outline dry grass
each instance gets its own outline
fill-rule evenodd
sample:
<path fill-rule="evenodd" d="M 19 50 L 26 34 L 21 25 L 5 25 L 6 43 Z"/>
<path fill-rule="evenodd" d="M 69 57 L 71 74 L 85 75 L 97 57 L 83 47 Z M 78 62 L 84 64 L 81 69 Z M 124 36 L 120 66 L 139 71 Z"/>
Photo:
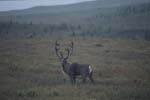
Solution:
<path fill-rule="evenodd" d="M 59 37 L 61 38 L 37 39 L 20 39 L 0 40 L 0 100 L 48 100 L 101 100 L 150 100 L 150 73 L 150 42 L 141 40 L 109 39 L 111 38 L 88 38 L 84 40 L 78 37 L 77 38 Z M 94 78 L 96 81 L 95 85 L 90 84 L 90 82 L 82 85 L 80 78 L 75 86 L 70 85 L 69 78 L 65 84 L 63 78 L 61 71 L 60 65 L 56 56 L 55 57 L 54 44 L 56 39 L 59 39 L 63 44 L 67 44 L 71 39 L 75 42 L 75 47 L 73 56 L 70 59 L 71 62 L 89 63 L 93 66 L 94 72 Z"/>

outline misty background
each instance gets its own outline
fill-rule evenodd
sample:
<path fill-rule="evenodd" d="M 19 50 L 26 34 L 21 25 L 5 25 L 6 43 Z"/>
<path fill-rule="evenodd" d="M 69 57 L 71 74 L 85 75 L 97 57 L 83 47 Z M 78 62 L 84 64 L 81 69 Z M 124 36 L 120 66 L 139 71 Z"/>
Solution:
<path fill-rule="evenodd" d="M 148 0 L 54 0 L 18 0 L 14 1 L 0 1 L 0 10 L 4 12 L 0 12 L 0 37 L 3 38 L 13 37 L 34 38 L 44 37 L 58 35 L 80 36 L 84 38 L 87 36 L 99 36 L 104 37 L 102 36 L 117 37 L 122 37 L 134 39 L 143 39 L 150 40 L 150 34 L 149 36 L 150 30 L 150 1 Z M 14 10 L 16 11 L 4 11 L 6 10 Z M 21 9 L 17 11 L 16 9 Z"/>
<path fill-rule="evenodd" d="M 82 2 L 87 1 L 94 1 L 92 0 L 0 0 L 0 11 L 6 11 L 11 10 L 24 9 L 37 6 L 41 6 L 48 5 L 46 6 L 51 5 L 58 5 L 69 4 Z"/>

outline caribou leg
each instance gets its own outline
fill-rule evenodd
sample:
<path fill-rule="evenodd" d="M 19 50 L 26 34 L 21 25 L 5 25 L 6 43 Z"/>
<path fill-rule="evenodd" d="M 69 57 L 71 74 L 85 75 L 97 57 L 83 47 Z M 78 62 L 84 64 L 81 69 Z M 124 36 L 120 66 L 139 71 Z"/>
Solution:
<path fill-rule="evenodd" d="M 90 73 L 89 78 L 93 84 L 95 83 L 92 76 L 92 73 Z"/>
<path fill-rule="evenodd" d="M 70 76 L 71 83 L 74 84 L 76 83 L 76 77 L 74 76 Z"/>
<path fill-rule="evenodd" d="M 86 83 L 86 78 L 83 78 L 83 81 L 81 82 Z"/>
<path fill-rule="evenodd" d="M 88 76 L 84 75 L 81 77 L 83 78 L 82 82 L 85 83 L 86 83 L 86 79 L 87 77 Z"/>

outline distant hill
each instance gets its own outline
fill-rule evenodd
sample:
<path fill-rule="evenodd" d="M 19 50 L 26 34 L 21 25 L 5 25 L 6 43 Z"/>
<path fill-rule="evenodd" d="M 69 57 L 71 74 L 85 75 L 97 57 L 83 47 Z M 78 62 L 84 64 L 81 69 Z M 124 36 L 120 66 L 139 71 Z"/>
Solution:
<path fill-rule="evenodd" d="M 0 12 L 0 29 L 1 27 L 0 33 L 3 34 L 8 33 L 23 34 L 48 34 L 52 33 L 55 34 L 70 34 L 83 35 L 81 36 L 87 35 L 87 34 L 92 36 L 95 35 L 99 35 L 106 36 L 104 35 L 114 36 L 141 37 L 146 37 L 144 36 L 150 33 L 150 1 L 148 0 L 97 0 L 95 1 L 91 1 L 68 5 L 50 6 L 44 6 L 34 7 L 29 9 L 19 10 L 4 12 Z M 7 26 L 10 25 L 9 27 Z"/>
<path fill-rule="evenodd" d="M 40 6 L 27 9 L 21 10 L 17 10 L 5 12 L 1 13 L 4 14 L 8 14 L 8 15 L 10 14 L 15 15 L 13 14 L 18 14 L 18 15 L 22 14 L 26 15 L 27 14 L 39 14 L 43 13 L 41 14 L 46 13 L 57 13 L 77 11 L 87 10 L 99 8 L 110 8 L 120 6 L 125 6 L 130 5 L 130 6 L 139 4 L 144 3 L 149 3 L 150 1 L 148 0 L 94 0 L 96 1 L 91 1 L 85 2 L 74 4 L 66 5 L 50 6 Z"/>

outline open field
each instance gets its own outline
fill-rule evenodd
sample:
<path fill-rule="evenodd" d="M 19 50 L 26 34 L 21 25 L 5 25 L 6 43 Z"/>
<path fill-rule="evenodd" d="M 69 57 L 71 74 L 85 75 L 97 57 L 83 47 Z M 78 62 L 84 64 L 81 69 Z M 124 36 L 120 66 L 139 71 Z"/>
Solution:
<path fill-rule="evenodd" d="M 70 37 L 55 37 L 53 38 L 45 38 L 37 39 L 33 38 L 29 39 L 20 39 L 0 40 L 0 100 L 150 100 L 150 41 L 139 40 L 123 39 L 116 39 L 104 38 L 96 37 L 83 39 L 79 37 L 72 38 Z M 70 58 L 70 62 L 90 63 L 92 65 L 94 72 L 94 78 L 97 84 L 93 85 L 89 81 L 84 85 L 79 78 L 76 85 L 71 85 L 68 77 L 65 83 L 63 79 L 64 77 L 61 71 L 61 67 L 54 50 L 54 44 L 57 39 L 64 44 L 64 48 L 69 42 L 69 41 L 73 40 L 75 44 L 74 53 Z"/>

